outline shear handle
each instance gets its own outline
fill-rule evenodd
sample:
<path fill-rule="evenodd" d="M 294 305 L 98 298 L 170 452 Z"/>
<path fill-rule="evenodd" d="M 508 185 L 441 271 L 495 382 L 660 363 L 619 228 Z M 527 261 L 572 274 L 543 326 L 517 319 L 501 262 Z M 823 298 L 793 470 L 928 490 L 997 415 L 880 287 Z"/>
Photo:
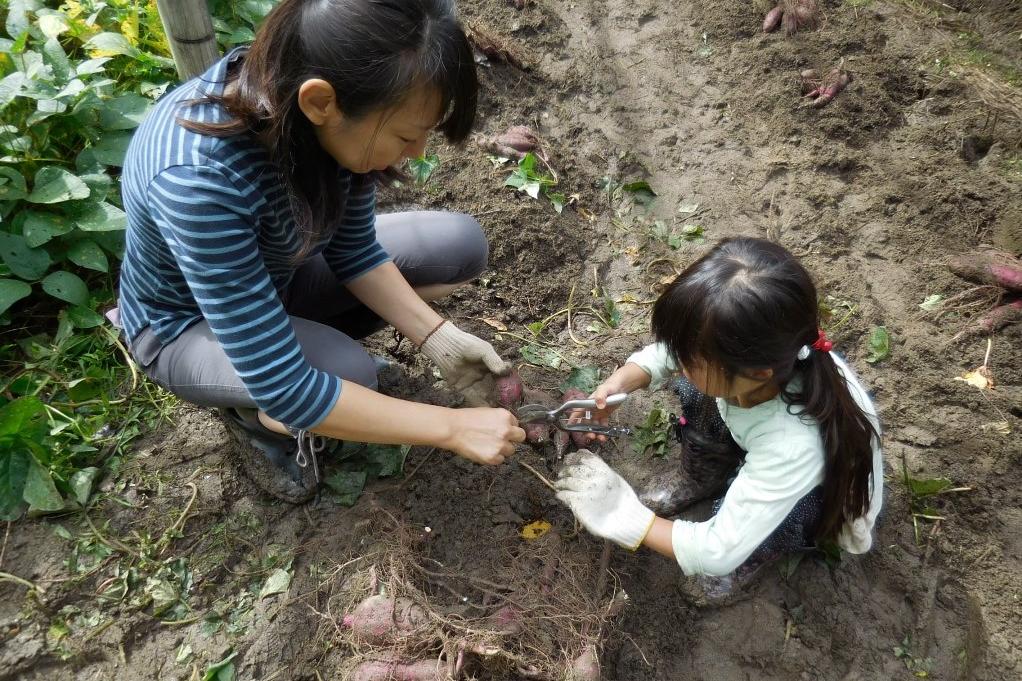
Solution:
<path fill-rule="evenodd" d="M 562 420 L 557 422 L 557 427 L 564 431 L 590 433 L 612 437 L 623 436 L 627 437 L 632 435 L 632 429 L 624 427 L 582 422 L 569 423 Z"/>
<path fill-rule="evenodd" d="M 556 411 L 559 414 L 572 411 L 577 409 L 588 410 L 593 410 L 597 408 L 595 399 L 579 399 L 566 402 Z M 609 396 L 606 401 L 606 406 L 611 407 L 618 406 L 628 398 L 628 393 L 618 393 Z"/>

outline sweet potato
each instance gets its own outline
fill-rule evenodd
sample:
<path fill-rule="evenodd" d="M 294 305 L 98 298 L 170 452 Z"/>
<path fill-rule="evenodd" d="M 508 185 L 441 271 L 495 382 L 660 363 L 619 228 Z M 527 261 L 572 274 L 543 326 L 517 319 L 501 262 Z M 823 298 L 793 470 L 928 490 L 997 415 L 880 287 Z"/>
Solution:
<path fill-rule="evenodd" d="M 977 283 L 1002 287 L 1009 291 L 1022 293 L 1022 260 L 1018 259 L 1007 253 L 994 250 L 983 250 L 959 256 L 951 260 L 949 267 L 953 273 L 967 280 Z"/>
<path fill-rule="evenodd" d="M 778 5 L 769 11 L 766 15 L 763 22 L 763 31 L 768 33 L 776 30 L 780 25 L 784 9 L 782 5 Z"/>
<path fill-rule="evenodd" d="M 423 609 L 409 599 L 403 598 L 393 599 L 378 593 L 363 600 L 352 613 L 344 616 L 343 621 L 344 627 L 351 629 L 357 638 L 371 644 L 385 643 L 392 639 L 414 631 L 428 621 Z"/>
<path fill-rule="evenodd" d="M 571 681 L 600 681 L 601 675 L 599 662 L 595 645 L 589 645 L 572 663 L 567 675 L 567 679 Z"/>
<path fill-rule="evenodd" d="M 821 22 L 821 15 L 817 0 L 784 0 L 765 15 L 763 23 L 763 31 L 769 33 L 782 26 L 786 35 L 790 36 L 800 30 L 817 28 Z"/>
<path fill-rule="evenodd" d="M 536 151 L 540 145 L 539 139 L 531 129 L 525 126 L 513 126 L 504 133 L 493 138 L 480 139 L 480 145 L 484 150 L 497 156 L 517 160 L 522 159 L 527 153 Z"/>
<path fill-rule="evenodd" d="M 511 411 L 516 410 L 522 403 L 524 386 L 518 373 L 512 370 L 508 375 L 500 377 L 495 381 L 496 397 L 496 401 L 498 405 Z"/>
<path fill-rule="evenodd" d="M 440 681 L 447 678 L 446 671 L 442 671 L 436 660 L 422 660 L 408 663 L 402 662 L 378 660 L 364 662 L 358 666 L 350 677 L 351 681 Z"/>
<path fill-rule="evenodd" d="M 979 319 L 976 324 L 977 330 L 987 334 L 992 333 L 1012 323 L 1022 321 L 1022 298 L 993 308 Z"/>
<path fill-rule="evenodd" d="M 487 617 L 487 621 L 494 631 L 508 636 L 520 634 L 522 630 L 521 614 L 511 605 L 505 605 L 494 612 Z"/>
<path fill-rule="evenodd" d="M 807 104 L 814 108 L 821 108 L 831 101 L 854 80 L 852 74 L 839 68 L 834 68 L 820 81 L 815 81 L 815 71 L 809 70 L 803 72 L 803 89 L 808 90 L 804 96 L 812 99 Z M 808 78 L 805 74 L 811 74 Z"/>

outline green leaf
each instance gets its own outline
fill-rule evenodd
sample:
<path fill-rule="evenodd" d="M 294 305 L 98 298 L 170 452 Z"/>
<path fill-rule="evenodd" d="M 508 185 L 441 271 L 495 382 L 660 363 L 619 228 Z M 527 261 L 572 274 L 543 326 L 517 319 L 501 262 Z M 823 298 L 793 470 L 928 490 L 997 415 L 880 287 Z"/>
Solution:
<path fill-rule="evenodd" d="M 633 195 L 634 200 L 641 205 L 645 206 L 651 204 L 657 195 L 647 181 L 636 181 L 628 183 L 622 185 L 621 189 Z"/>
<path fill-rule="evenodd" d="M 122 166 L 129 145 L 133 134 L 129 132 L 116 131 L 107 133 L 94 145 L 90 149 L 93 158 L 100 163 L 107 166 Z"/>
<path fill-rule="evenodd" d="M 34 280 L 41 278 L 46 272 L 52 261 L 46 250 L 29 248 L 26 243 L 25 238 L 20 235 L 0 231 L 0 256 L 13 274 L 23 279 Z"/>
<path fill-rule="evenodd" d="M 235 669 L 232 660 L 239 653 L 233 652 L 222 660 L 209 666 L 200 681 L 235 681 Z"/>
<path fill-rule="evenodd" d="M 153 103 L 150 99 L 134 93 L 127 93 L 106 102 L 99 112 L 100 126 L 107 130 L 128 130 L 136 128 L 142 121 Z"/>
<path fill-rule="evenodd" d="M 24 176 L 19 172 L 13 168 L 5 166 L 0 166 L 0 201 L 13 201 L 23 199 L 27 196 L 27 186 Z M 3 103 L 2 98 L 0 98 L 0 107 Z"/>
<path fill-rule="evenodd" d="M 14 303 L 30 295 L 31 293 L 31 286 L 23 281 L 12 279 L 0 278 L 0 315 L 12 306 Z"/>
<path fill-rule="evenodd" d="M 873 327 L 869 340 L 868 348 L 870 353 L 866 360 L 869 363 L 877 363 L 889 357 L 890 355 L 890 336 L 884 326 Z"/>
<path fill-rule="evenodd" d="M 77 305 L 84 306 L 88 304 L 89 295 L 87 286 L 76 274 L 61 270 L 52 273 L 45 278 L 42 283 L 43 290 L 50 295 L 61 300 Z"/>
<path fill-rule="evenodd" d="M 938 308 L 944 299 L 943 295 L 937 294 L 931 294 L 926 297 L 923 302 L 919 304 L 919 307 L 925 311 L 932 311 Z"/>
<path fill-rule="evenodd" d="M 82 231 L 92 232 L 107 231 L 124 231 L 127 226 L 127 219 L 124 211 L 106 202 L 95 203 L 87 202 L 81 202 L 71 206 L 68 211 L 68 215 Z"/>
<path fill-rule="evenodd" d="M 39 399 L 33 396 L 19 398 L 0 407 L 0 438 L 20 433 L 25 434 L 28 424 L 37 417 L 45 413 L 45 406 Z"/>
<path fill-rule="evenodd" d="M 71 261 L 80 266 L 85 268 L 103 272 L 107 272 L 109 267 L 107 258 L 104 252 L 95 242 L 88 239 L 84 239 L 74 243 L 67 251 L 67 256 Z"/>
<path fill-rule="evenodd" d="M 63 33 L 69 30 L 70 26 L 66 16 L 59 11 L 41 11 L 37 13 L 37 23 L 44 36 L 50 39 L 56 38 Z"/>
<path fill-rule="evenodd" d="M 912 495 L 920 498 L 935 495 L 951 487 L 953 484 L 951 480 L 947 478 L 919 479 L 908 477 L 906 482 Z"/>
<path fill-rule="evenodd" d="M 353 506 L 361 494 L 367 478 L 366 471 L 338 471 L 324 479 L 324 483 L 331 490 L 336 501 L 343 506 Z"/>
<path fill-rule="evenodd" d="M 278 568 L 269 574 L 259 593 L 259 601 L 271 595 L 282 593 L 286 592 L 290 586 L 292 576 L 288 571 Z"/>
<path fill-rule="evenodd" d="M 19 516 L 23 509 L 23 495 L 29 467 L 33 459 L 29 453 L 23 448 L 10 448 L 6 443 L 4 446 L 5 452 L 0 455 L 0 520 L 12 520 Z"/>
<path fill-rule="evenodd" d="M 104 323 L 104 317 L 96 312 L 86 307 L 76 306 L 72 306 L 67 311 L 67 315 L 68 319 L 73 326 L 80 329 L 85 329 L 98 327 Z"/>
<path fill-rule="evenodd" d="M 113 54 L 134 57 L 139 56 L 139 50 L 131 45 L 130 41 L 121 33 L 111 32 L 103 32 L 95 36 L 86 42 L 84 48 L 91 51 L 100 51 Z"/>
<path fill-rule="evenodd" d="M 47 204 L 85 198 L 89 196 L 89 188 L 81 179 L 62 168 L 51 166 L 47 166 L 40 169 L 36 174 L 33 189 L 25 200 L 34 203 Z"/>
<path fill-rule="evenodd" d="M 145 592 L 152 600 L 153 610 L 153 614 L 158 617 L 164 614 L 180 601 L 180 594 L 177 588 L 169 579 L 156 577 L 151 577 L 146 580 Z"/>
<path fill-rule="evenodd" d="M 560 389 L 564 392 L 572 388 L 578 389 L 588 395 L 592 393 L 599 384 L 600 370 L 597 366 L 580 366 L 572 369 L 567 379 L 561 384 Z"/>
<path fill-rule="evenodd" d="M 64 216 L 60 214 L 30 210 L 23 211 L 24 219 L 22 230 L 27 246 L 33 248 L 43 245 L 53 238 L 71 232 L 75 226 Z"/>
<path fill-rule="evenodd" d="M 561 365 L 564 359 L 556 350 L 533 344 L 521 347 L 520 352 L 522 356 L 529 363 L 541 366 L 549 366 L 557 370 Z"/>
<path fill-rule="evenodd" d="M 612 297 L 608 296 L 605 296 L 604 301 L 604 311 L 606 315 L 606 320 L 610 328 L 619 328 L 621 317 L 621 313 Z"/>
<path fill-rule="evenodd" d="M 75 472 L 71 477 L 70 482 L 70 486 L 75 499 L 83 508 L 87 503 L 91 495 L 94 483 L 99 473 L 98 467 L 87 467 Z"/>
<path fill-rule="evenodd" d="M 411 450 L 409 445 L 393 445 L 367 444 L 361 456 L 366 462 L 367 472 L 379 477 L 389 477 L 398 475 L 402 472 L 407 454 Z"/>
<path fill-rule="evenodd" d="M 524 184 L 524 186 L 520 189 L 523 191 L 533 199 L 537 199 L 543 187 L 541 182 L 534 180 L 530 180 Z"/>
<path fill-rule="evenodd" d="M 36 461 L 34 457 L 31 457 L 23 491 L 23 499 L 30 505 L 30 510 L 51 511 L 58 511 L 64 509 L 64 503 L 62 498 L 55 486 L 49 471 Z"/>
<path fill-rule="evenodd" d="M 409 160 L 408 165 L 413 179 L 416 184 L 421 185 L 425 184 L 441 162 L 437 154 L 433 154 Z"/>
<path fill-rule="evenodd" d="M 54 36 L 47 39 L 42 48 L 44 60 L 52 69 L 58 84 L 66 82 L 71 77 L 72 71 L 72 65 L 59 41 Z"/>
<path fill-rule="evenodd" d="M 102 73 L 105 69 L 104 65 L 111 60 L 111 57 L 102 57 L 85 60 L 79 63 L 75 66 L 75 71 L 78 77 L 91 74 Z"/>
<path fill-rule="evenodd" d="M 555 210 L 559 214 L 561 214 L 566 204 L 567 198 L 563 193 L 548 192 L 547 196 L 550 200 Z"/>

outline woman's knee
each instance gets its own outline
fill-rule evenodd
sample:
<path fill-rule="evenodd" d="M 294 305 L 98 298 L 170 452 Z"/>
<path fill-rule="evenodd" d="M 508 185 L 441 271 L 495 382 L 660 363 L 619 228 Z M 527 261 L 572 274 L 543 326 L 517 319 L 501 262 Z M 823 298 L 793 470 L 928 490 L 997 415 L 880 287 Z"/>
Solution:
<path fill-rule="evenodd" d="M 296 335 L 308 362 L 313 368 L 372 389 L 377 389 L 377 368 L 374 360 L 357 341 L 331 327 L 304 319 L 292 317 Z"/>
<path fill-rule="evenodd" d="M 455 279 L 447 283 L 458 283 L 468 281 L 477 277 L 485 271 L 488 265 L 489 246 L 488 241 L 480 224 L 475 218 L 466 214 L 456 213 L 451 215 L 453 235 L 450 254 L 458 274 Z"/>

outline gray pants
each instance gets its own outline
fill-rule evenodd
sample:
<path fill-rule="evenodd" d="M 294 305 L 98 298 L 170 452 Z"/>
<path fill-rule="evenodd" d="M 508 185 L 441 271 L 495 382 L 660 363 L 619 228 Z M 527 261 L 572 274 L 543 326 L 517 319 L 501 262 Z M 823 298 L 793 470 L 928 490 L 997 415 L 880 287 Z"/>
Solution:
<path fill-rule="evenodd" d="M 307 360 L 314 368 L 373 389 L 377 387 L 376 364 L 356 340 L 384 327 L 382 320 L 357 300 L 336 278 L 322 256 L 317 256 L 298 268 L 282 300 L 292 322 L 297 339 Z M 440 284 L 457 284 L 476 278 L 487 266 L 488 243 L 477 221 L 468 215 L 437 212 L 408 212 L 380 215 L 377 219 L 377 238 L 412 287 Z M 141 367 L 147 376 L 183 400 L 200 406 L 252 408 L 256 406 L 206 321 L 201 319 L 168 344 L 159 347 L 159 342 L 147 326 L 130 344 L 133 357 L 149 360 Z"/>

